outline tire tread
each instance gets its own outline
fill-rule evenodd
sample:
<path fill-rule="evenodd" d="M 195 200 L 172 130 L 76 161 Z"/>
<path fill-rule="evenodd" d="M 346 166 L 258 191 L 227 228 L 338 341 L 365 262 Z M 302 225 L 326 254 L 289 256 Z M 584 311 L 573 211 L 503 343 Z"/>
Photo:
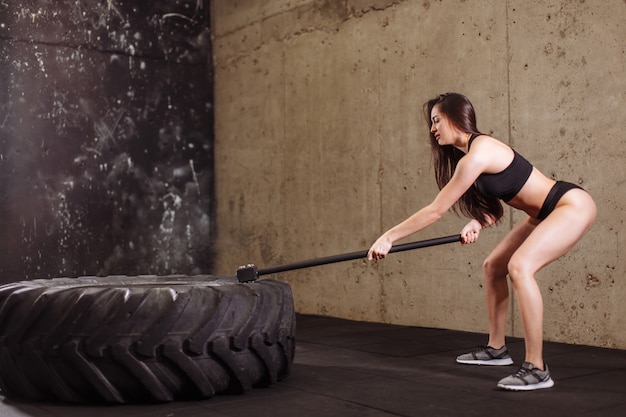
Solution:
<path fill-rule="evenodd" d="M 135 277 L 120 276 L 68 278 L 26 281 L 0 286 L 0 390 L 4 396 L 38 400 L 58 400 L 76 403 L 94 402 L 117 403 L 140 402 L 164 402 L 182 399 L 206 399 L 223 392 L 244 393 L 252 388 L 273 384 L 290 374 L 295 348 L 295 316 L 291 291 L 286 283 L 266 279 L 241 285 L 234 277 L 192 276 L 173 275 L 161 277 L 148 275 Z"/>

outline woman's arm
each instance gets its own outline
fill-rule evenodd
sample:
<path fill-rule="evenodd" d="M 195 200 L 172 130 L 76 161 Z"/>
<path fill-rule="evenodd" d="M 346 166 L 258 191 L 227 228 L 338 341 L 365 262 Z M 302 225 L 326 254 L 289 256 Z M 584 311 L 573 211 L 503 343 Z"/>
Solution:
<path fill-rule="evenodd" d="M 390 229 L 380 236 L 370 249 L 367 256 L 369 260 L 384 258 L 391 248 L 394 242 L 404 238 L 432 224 L 443 215 L 432 202 L 431 204 L 423 208 L 399 224 Z"/>
<path fill-rule="evenodd" d="M 461 243 L 464 244 L 473 243 L 477 240 L 479 235 L 482 228 L 481 223 L 477 220 L 473 219 L 465 225 L 461 232 Z"/>
<path fill-rule="evenodd" d="M 472 155 L 468 154 L 459 161 L 454 174 L 449 182 L 438 194 L 433 202 L 418 211 L 402 222 L 387 231 L 377 239 L 368 252 L 368 260 L 384 258 L 388 253 L 394 242 L 400 240 L 425 228 L 436 222 L 445 212 L 449 210 L 452 206 L 471 186 L 483 170 L 483 166 L 477 154 Z"/>
<path fill-rule="evenodd" d="M 470 220 L 464 227 L 461 232 L 461 243 L 463 244 L 474 243 L 478 238 L 481 230 L 487 227 L 491 226 L 495 223 L 495 219 L 491 217 L 486 218 L 487 225 L 483 227 L 479 221 L 475 219 Z"/>

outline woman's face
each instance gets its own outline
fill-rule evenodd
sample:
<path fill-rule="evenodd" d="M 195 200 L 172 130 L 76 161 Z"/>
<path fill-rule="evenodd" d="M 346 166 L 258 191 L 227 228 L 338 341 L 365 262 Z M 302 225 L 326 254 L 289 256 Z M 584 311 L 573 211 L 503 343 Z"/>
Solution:
<path fill-rule="evenodd" d="M 430 130 L 432 134 L 433 133 L 438 144 L 442 146 L 445 145 L 450 145 L 454 143 L 454 134 L 456 130 L 451 124 L 445 114 L 440 111 L 440 106 L 437 104 L 432 108 L 431 113 L 431 119 L 432 125 Z"/>

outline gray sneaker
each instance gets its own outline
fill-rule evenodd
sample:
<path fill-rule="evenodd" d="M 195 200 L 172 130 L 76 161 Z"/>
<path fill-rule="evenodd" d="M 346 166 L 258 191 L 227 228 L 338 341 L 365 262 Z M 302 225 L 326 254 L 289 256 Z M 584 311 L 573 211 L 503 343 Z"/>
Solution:
<path fill-rule="evenodd" d="M 495 349 L 489 346 L 485 346 L 473 352 L 461 355 L 456 358 L 456 362 L 464 364 L 483 365 L 497 365 L 495 366 L 509 365 L 513 364 L 513 361 L 506 346 L 499 349 Z"/>
<path fill-rule="evenodd" d="M 526 391 L 535 390 L 553 387 L 555 382 L 551 379 L 547 365 L 544 365 L 545 369 L 543 371 L 534 367 L 534 365 L 528 362 L 524 362 L 518 371 L 514 374 L 499 381 L 497 387 L 502 389 L 516 391 Z"/>

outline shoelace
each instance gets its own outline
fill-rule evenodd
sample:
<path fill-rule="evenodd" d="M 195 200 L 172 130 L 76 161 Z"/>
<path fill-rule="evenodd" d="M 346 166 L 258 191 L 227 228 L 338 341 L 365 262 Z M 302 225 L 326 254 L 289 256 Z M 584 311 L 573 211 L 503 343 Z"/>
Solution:
<path fill-rule="evenodd" d="M 520 379 L 524 380 L 524 377 L 529 375 L 534 377 L 540 381 L 541 381 L 542 378 L 534 373 L 533 372 L 534 368 L 528 368 L 523 365 L 522 365 L 518 371 L 514 374 L 514 376 Z"/>
<path fill-rule="evenodd" d="M 487 345 L 483 345 L 485 346 L 480 346 L 478 349 L 471 353 L 476 354 L 484 352 L 485 352 L 491 357 L 495 359 L 495 358 L 499 358 L 503 353 L 498 351 L 502 349 L 495 349 Z"/>
<path fill-rule="evenodd" d="M 488 350 L 488 346 L 480 346 L 471 352 L 471 354 L 473 357 L 477 357 L 477 355 L 483 352 L 487 352 L 489 354 Z"/>
<path fill-rule="evenodd" d="M 496 350 L 486 345 L 482 346 L 480 346 L 472 353 L 477 353 L 490 350 Z"/>

